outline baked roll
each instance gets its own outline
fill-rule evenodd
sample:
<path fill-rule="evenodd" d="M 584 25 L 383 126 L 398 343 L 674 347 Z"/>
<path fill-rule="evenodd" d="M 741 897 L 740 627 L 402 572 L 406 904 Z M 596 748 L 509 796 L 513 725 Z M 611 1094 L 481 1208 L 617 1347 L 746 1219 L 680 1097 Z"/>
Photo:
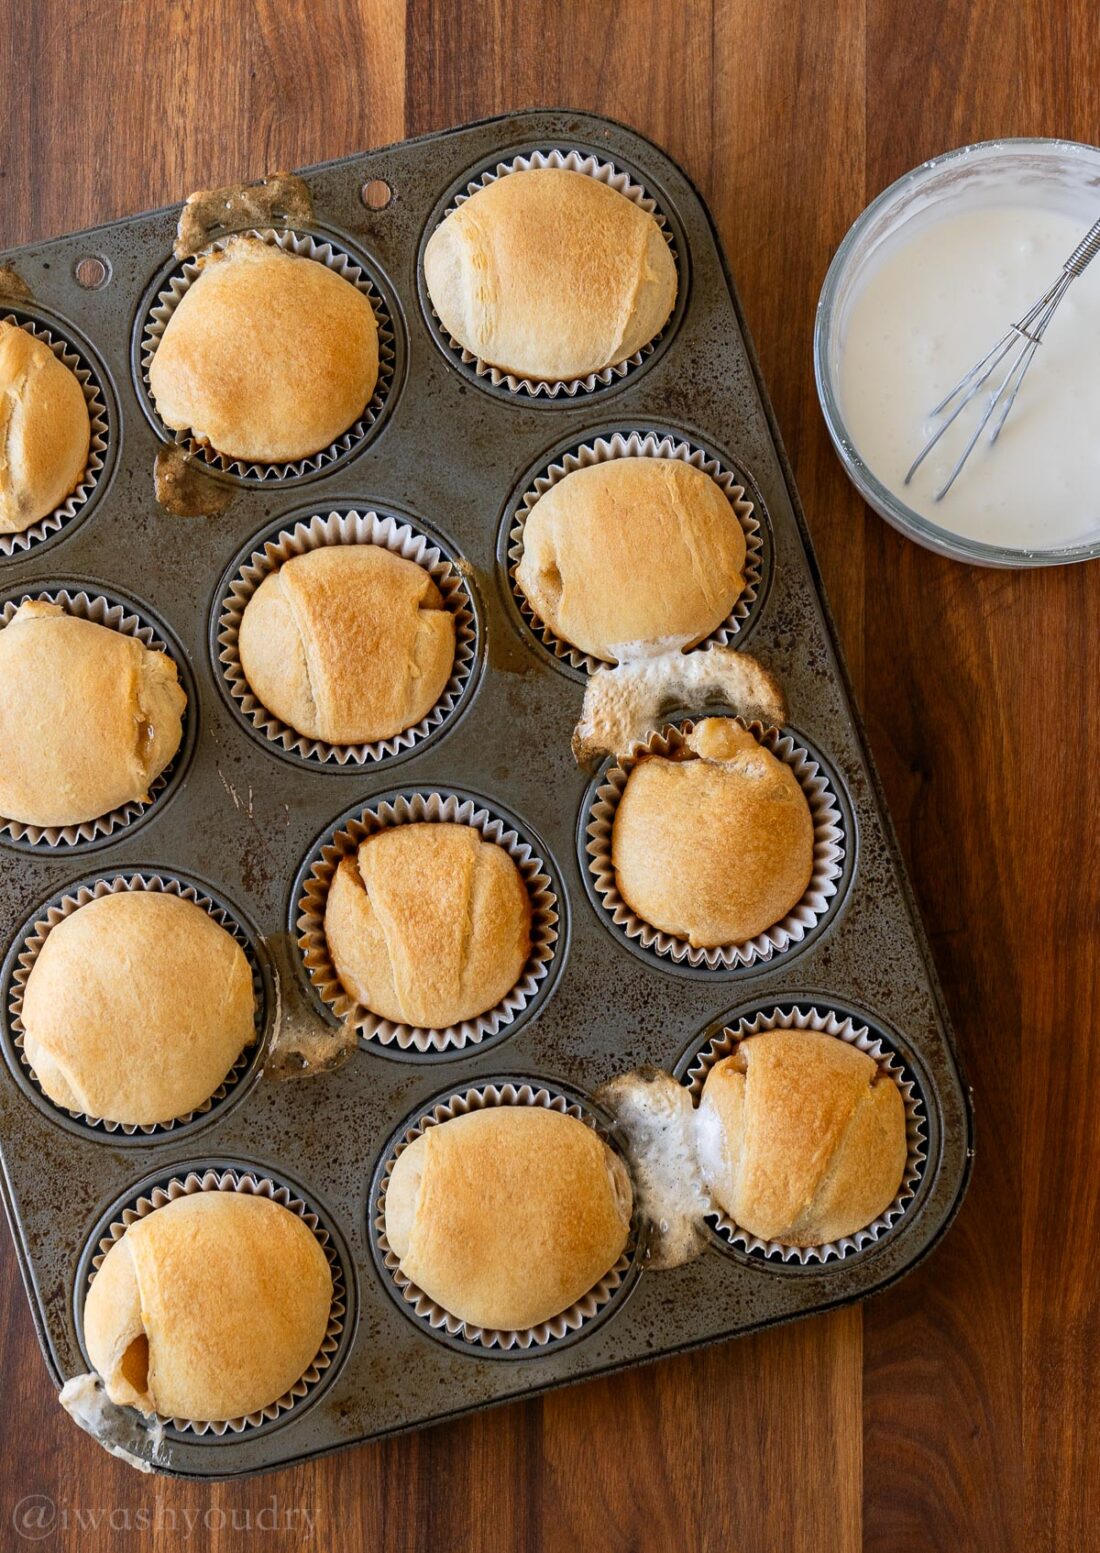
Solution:
<path fill-rule="evenodd" d="M 80 824 L 132 801 L 148 799 L 149 787 L 178 751 L 186 702 L 173 659 L 116 630 L 68 614 L 60 605 L 28 600 L 0 632 L 0 816 L 23 823 L 44 827 Z"/>
<path fill-rule="evenodd" d="M 794 1246 L 822 1245 L 855 1233 L 885 1212 L 902 1184 L 907 1156 L 905 1105 L 898 1087 L 869 1055 L 842 1039 L 809 1030 L 775 1029 L 744 1039 L 733 1054 L 711 1068 L 704 1087 L 698 1119 L 701 1166 L 711 1194 L 735 1224 L 757 1237 Z"/>
<path fill-rule="evenodd" d="M 704 718 L 687 737 L 685 751 L 669 757 L 645 753 L 631 771 L 615 813 L 612 831 L 612 859 L 617 887 L 627 906 L 645 922 L 698 948 L 742 944 L 781 920 L 804 895 L 813 870 L 814 827 L 807 799 L 793 772 L 731 718 Z"/>
<path fill-rule="evenodd" d="M 87 465 L 90 442 L 90 422 L 84 392 L 75 375 L 44 342 L 17 325 L 0 321 L 0 496 L 0 534 L 20 533 L 55 510 L 77 488 Z"/>
<path fill-rule="evenodd" d="M 383 1019 L 423 1028 L 445 1028 L 484 1013 L 502 1000 L 521 977 L 531 950 L 531 900 L 518 868 L 504 848 L 484 840 L 472 826 L 453 823 L 412 823 L 382 829 L 363 841 L 356 856 L 343 859 L 332 878 L 323 925 L 333 963 L 348 996 Z"/>
<path fill-rule="evenodd" d="M 358 420 L 372 397 L 378 377 L 378 330 L 371 302 L 356 286 L 318 261 L 290 254 L 257 238 L 236 237 L 204 257 L 202 272 L 184 294 L 168 321 L 149 367 L 149 381 L 159 417 L 172 429 L 191 432 L 199 442 L 230 458 L 263 462 L 284 462 L 306 457 L 328 446 Z"/>
<path fill-rule="evenodd" d="M 255 1034 L 253 978 L 245 954 L 231 934 L 198 905 L 171 893 L 137 890 L 104 895 L 75 910 L 49 931 L 26 982 L 22 1015 L 25 1054 L 45 1094 L 68 1109 L 122 1124 L 149 1125 L 170 1121 L 198 1108 L 212 1095 Z"/>
<path fill-rule="evenodd" d="M 286 1393 L 310 1367 L 323 1342 L 331 1310 L 333 1280 L 325 1253 L 309 1227 L 296 1213 L 267 1198 L 241 1192 L 209 1190 L 182 1196 L 134 1221 L 106 1255 L 87 1292 L 84 1309 L 84 1333 L 89 1356 L 112 1401 L 166 1417 L 197 1421 L 224 1421 L 259 1411 Z"/>
<path fill-rule="evenodd" d="M 428 571 L 378 545 L 324 546 L 291 559 L 264 579 L 244 609 L 239 631 L 240 664 L 258 701 L 302 735 L 336 744 L 357 744 L 388 738 L 420 722 L 439 699 L 452 673 L 455 649 L 455 623 Z"/>
<path fill-rule="evenodd" d="M 591 1128 L 575 1118 L 535 1105 L 511 1105 L 471 1112 L 427 1129 L 406 1148 L 396 1162 L 386 1191 L 385 1232 L 406 1276 L 446 1311 L 476 1327 L 520 1331 L 553 1318 L 586 1293 L 615 1265 L 628 1241 L 633 1195 L 623 1162 Z"/>
<path fill-rule="evenodd" d="M 534 612 L 560 638 L 599 658 L 616 661 L 647 642 L 689 648 L 707 636 L 726 618 L 744 587 L 745 534 L 723 490 L 704 472 L 677 459 L 632 457 L 615 459 L 573 471 L 549 489 L 531 509 L 524 526 L 523 552 L 515 577 Z"/>
<path fill-rule="evenodd" d="M 512 172 L 479 189 L 448 215 L 432 235 L 424 252 L 425 281 L 434 309 L 452 338 L 480 359 L 507 372 L 532 379 L 559 380 L 585 376 L 629 359 L 660 332 L 673 309 L 677 290 L 676 266 L 670 248 L 655 219 L 623 194 L 585 174 L 555 168 Z"/>

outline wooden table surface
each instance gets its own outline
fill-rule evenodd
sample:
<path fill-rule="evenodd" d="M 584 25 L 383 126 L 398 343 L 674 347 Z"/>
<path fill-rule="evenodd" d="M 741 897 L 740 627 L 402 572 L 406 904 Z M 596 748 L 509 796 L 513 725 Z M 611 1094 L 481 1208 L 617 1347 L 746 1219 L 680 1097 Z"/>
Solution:
<path fill-rule="evenodd" d="M 565 104 L 618 117 L 652 137 L 685 166 L 715 213 L 760 355 L 976 1097 L 979 1155 L 969 1198 L 942 1248 L 903 1284 L 865 1305 L 294 1470 L 224 1487 L 141 1479 L 77 1432 L 54 1402 L 6 1235 L 0 1253 L 0 1547 L 129 1548 L 472 1550 L 979 1550 L 1100 1548 L 1100 1314 L 1093 1271 L 1100 1238 L 1100 859 L 1093 761 L 1100 762 L 1100 574 L 1096 565 L 1016 574 L 968 569 L 908 545 L 861 505 L 835 461 L 815 399 L 810 351 L 814 304 L 833 248 L 869 198 L 921 159 L 969 140 L 1028 133 L 1100 141 L 1100 9 L 1093 0 L 728 0 L 575 0 L 542 6 L 531 0 L 251 0 L 3 0 L 0 20 L 0 248 L 180 199 L 191 189 L 301 165 L 509 109 Z"/>

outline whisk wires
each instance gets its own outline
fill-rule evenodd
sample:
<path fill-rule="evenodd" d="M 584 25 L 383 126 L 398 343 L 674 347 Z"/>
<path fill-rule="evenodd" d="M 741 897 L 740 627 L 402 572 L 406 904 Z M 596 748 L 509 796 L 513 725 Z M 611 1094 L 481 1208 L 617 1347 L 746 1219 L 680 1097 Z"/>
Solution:
<path fill-rule="evenodd" d="M 954 402 L 954 407 L 927 440 L 905 476 L 905 485 L 955 422 L 986 387 L 991 384 L 983 413 L 944 485 L 934 495 L 938 502 L 948 493 L 987 427 L 993 422 L 988 442 L 995 444 L 1001 432 L 1044 335 L 1070 285 L 1100 251 L 1100 223 L 1099 219 L 1068 259 L 1055 282 L 930 412 L 931 420 L 945 414 Z M 995 377 L 1003 364 L 1004 372 Z"/>

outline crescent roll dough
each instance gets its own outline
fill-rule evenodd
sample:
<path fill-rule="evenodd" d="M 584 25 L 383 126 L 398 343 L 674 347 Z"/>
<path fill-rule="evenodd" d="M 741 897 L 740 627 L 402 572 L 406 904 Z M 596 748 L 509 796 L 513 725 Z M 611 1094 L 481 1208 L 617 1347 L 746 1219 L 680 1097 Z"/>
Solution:
<path fill-rule="evenodd" d="M 632 1207 L 630 1181 L 622 1162 L 594 1131 L 579 1120 L 536 1105 L 497 1106 L 454 1118 L 424 1131 L 399 1156 L 386 1191 L 385 1231 L 407 1277 L 446 1310 L 475 1326 L 507 1330 L 524 1329 L 550 1319 L 580 1299 L 615 1264 L 627 1243 Z"/>
<path fill-rule="evenodd" d="M 25 1053 L 44 1091 L 59 1104 L 86 1114 L 126 1124 L 145 1125 L 169 1121 L 197 1108 L 215 1091 L 244 1048 L 255 1039 L 253 984 L 246 956 L 234 937 L 200 906 L 167 892 L 136 890 L 102 896 L 75 910 L 50 930 L 27 978 L 22 1011 Z"/>
<path fill-rule="evenodd" d="M 469 825 L 445 823 L 414 823 L 385 828 L 364 840 L 355 858 L 344 858 L 332 879 L 323 922 L 333 963 L 348 994 L 380 1017 L 418 1027 L 440 1029 L 476 1016 L 495 1006 L 519 980 L 530 953 L 531 902 L 520 872 L 504 848 L 485 840 Z"/>
<path fill-rule="evenodd" d="M 276 1400 L 300 1379 L 320 1350 L 331 1310 L 332 1277 L 325 1253 L 307 1224 L 295 1213 L 268 1199 L 240 1192 L 211 1190 L 185 1195 L 133 1222 L 108 1252 L 90 1286 L 84 1306 L 84 1332 L 90 1358 L 112 1401 L 151 1413 L 197 1421 L 220 1421 L 256 1412 Z"/>
<path fill-rule="evenodd" d="M 357 744 L 388 738 L 419 722 L 434 707 L 451 675 L 455 649 L 455 623 L 428 571 L 378 545 L 325 546 L 293 558 L 265 578 L 244 609 L 239 632 L 240 661 L 252 690 L 265 707 L 301 734 L 337 744 Z"/>
<path fill-rule="evenodd" d="M 427 242 L 424 260 L 425 280 L 434 308 L 451 336 L 479 358 L 509 372 L 534 379 L 555 380 L 584 376 L 628 359 L 660 332 L 673 308 L 677 290 L 676 263 L 655 219 L 623 194 L 585 174 L 554 168 L 510 172 L 474 193 L 446 217 Z"/>
<path fill-rule="evenodd" d="M 370 301 L 354 284 L 315 259 L 297 256 L 256 238 L 236 237 L 204 257 L 202 271 L 184 294 L 168 321 L 149 367 L 149 383 L 161 419 L 172 429 L 192 432 L 199 441 L 234 459 L 280 462 L 304 458 L 328 446 L 356 421 L 372 398 L 378 375 L 378 328 Z"/>
<path fill-rule="evenodd" d="M 705 947 L 744 943 L 783 918 L 804 894 L 812 874 L 814 830 L 807 799 L 794 773 L 737 723 L 727 718 L 706 718 L 693 729 L 682 757 L 644 756 L 630 773 L 612 824 L 612 858 L 618 889 L 627 905 L 651 926 Z"/>
<path fill-rule="evenodd" d="M 45 343 L 14 323 L 0 322 L 0 533 L 20 533 L 57 508 L 78 485 L 86 467 L 90 442 L 90 424 L 84 392 L 76 377 Z"/>
<path fill-rule="evenodd" d="M 61 826 L 89 821 L 121 805 L 146 798 L 151 784 L 176 753 L 182 736 L 181 718 L 187 701 L 170 657 L 119 631 L 67 614 L 61 606 L 27 601 L 0 632 L 0 814 L 9 819 L 40 826 Z"/>
<path fill-rule="evenodd" d="M 572 472 L 545 492 L 528 515 L 524 529 L 524 550 L 515 577 L 536 615 L 562 639 L 605 660 L 622 657 L 621 648 L 668 639 L 688 648 L 707 636 L 725 619 L 744 586 L 745 535 L 723 490 L 704 472 L 676 459 L 636 457 L 614 459 Z"/>
<path fill-rule="evenodd" d="M 775 1029 L 744 1039 L 735 1052 L 709 1070 L 700 1106 L 700 1137 L 710 1143 L 699 1151 L 713 1197 L 737 1225 L 762 1239 L 798 1246 L 820 1245 L 853 1234 L 887 1209 L 901 1185 L 907 1157 L 905 1109 L 899 1088 L 869 1055 L 839 1038 L 815 1031 Z"/>

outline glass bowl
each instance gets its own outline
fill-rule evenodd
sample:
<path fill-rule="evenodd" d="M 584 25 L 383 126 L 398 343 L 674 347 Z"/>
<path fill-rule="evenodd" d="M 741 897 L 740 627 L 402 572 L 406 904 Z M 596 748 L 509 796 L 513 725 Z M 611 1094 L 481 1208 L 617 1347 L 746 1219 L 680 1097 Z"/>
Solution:
<path fill-rule="evenodd" d="M 1022 138 L 983 142 L 959 148 L 922 164 L 893 183 L 864 210 L 842 241 L 827 272 L 818 305 L 814 336 L 814 363 L 818 395 L 828 430 L 847 474 L 866 502 L 898 531 L 934 552 L 981 565 L 1019 568 L 1073 563 L 1100 556 L 1100 539 L 1049 549 L 1004 547 L 959 535 L 914 511 L 884 485 L 865 464 L 847 431 L 838 393 L 839 366 L 847 308 L 881 245 L 889 241 L 907 224 L 935 208 L 937 214 L 981 202 L 1011 203 L 1030 190 L 1041 190 L 1045 202 L 1100 207 L 1100 148 L 1058 139 Z"/>

